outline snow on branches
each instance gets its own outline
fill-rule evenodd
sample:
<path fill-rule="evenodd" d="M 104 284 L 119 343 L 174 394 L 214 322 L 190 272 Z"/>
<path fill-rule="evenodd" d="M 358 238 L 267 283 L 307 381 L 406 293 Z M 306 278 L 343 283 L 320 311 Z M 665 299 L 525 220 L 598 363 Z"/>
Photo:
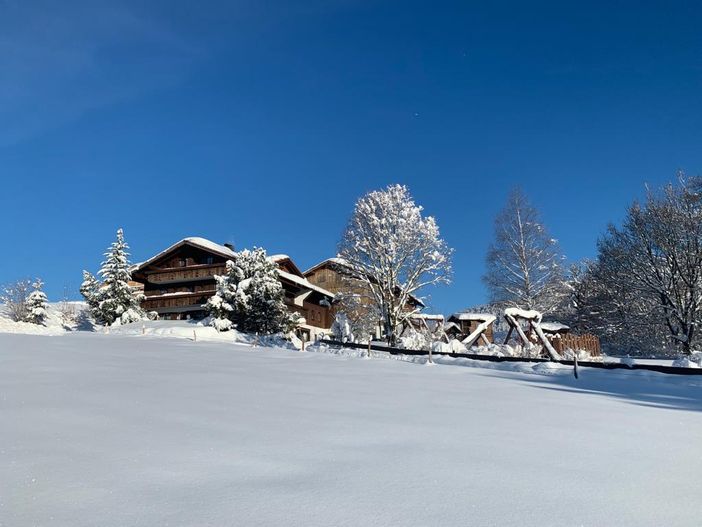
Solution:
<path fill-rule="evenodd" d="M 544 313 L 552 313 L 562 301 L 566 293 L 562 265 L 563 258 L 560 253 L 557 241 L 549 236 L 540 219 L 538 212 L 519 189 L 514 189 L 510 195 L 505 207 L 495 220 L 495 239 L 488 252 L 486 260 L 487 271 L 483 278 L 491 296 L 491 302 L 501 305 L 534 309 Z"/>
<path fill-rule="evenodd" d="M 396 341 L 398 330 L 414 310 L 407 309 L 409 299 L 426 286 L 450 282 L 452 251 L 440 236 L 439 229 L 434 217 L 421 215 L 423 208 L 415 203 L 405 185 L 391 185 L 385 189 L 371 192 L 359 199 L 339 245 L 339 256 L 348 263 L 355 278 L 364 282 L 378 311 L 386 338 L 391 344 Z"/>
<path fill-rule="evenodd" d="M 117 237 L 105 254 L 105 260 L 102 264 L 99 273 L 102 281 L 87 271 L 83 271 L 83 281 L 80 290 L 88 305 L 92 316 L 98 323 L 106 325 L 117 325 L 129 323 L 145 319 L 146 315 L 140 306 L 144 296 L 128 283 L 131 281 L 128 246 L 124 239 L 122 228 L 117 231 Z"/>
<path fill-rule="evenodd" d="M 289 313 L 284 301 L 284 291 L 278 277 L 276 264 L 267 257 L 265 250 L 258 248 L 252 250 L 243 250 L 236 253 L 234 258 L 226 262 L 226 274 L 216 277 L 216 294 L 207 301 L 208 314 L 211 318 L 211 325 L 219 331 L 226 331 L 235 326 L 238 330 L 251 333 L 270 334 L 289 331 L 297 324 L 297 315 Z"/>

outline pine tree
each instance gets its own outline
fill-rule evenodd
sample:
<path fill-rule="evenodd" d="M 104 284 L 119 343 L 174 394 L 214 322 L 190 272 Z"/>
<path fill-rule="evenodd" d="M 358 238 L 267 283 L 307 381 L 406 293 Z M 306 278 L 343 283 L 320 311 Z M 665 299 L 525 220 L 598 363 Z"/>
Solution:
<path fill-rule="evenodd" d="M 41 279 L 37 279 L 32 285 L 33 291 L 27 296 L 26 307 L 26 321 L 35 324 L 43 324 L 46 320 L 48 313 L 48 299 L 46 295 L 42 290 L 43 286 Z"/>
<path fill-rule="evenodd" d="M 124 324 L 145 319 L 145 314 L 139 305 L 144 297 L 136 292 L 136 289 L 129 285 L 131 278 L 129 259 L 128 246 L 124 239 L 123 231 L 119 228 L 116 241 L 112 243 L 105 255 L 106 259 L 102 264 L 99 272 L 102 282 L 84 270 L 84 280 L 81 288 L 81 292 L 89 306 L 94 319 L 98 322 L 105 325 Z"/>
<path fill-rule="evenodd" d="M 264 249 L 256 248 L 252 250 L 243 250 L 236 253 L 235 257 L 226 264 L 227 274 L 216 277 L 217 293 L 207 301 L 208 312 L 212 319 L 212 325 L 220 331 L 225 331 L 236 325 L 237 329 L 244 332 L 267 334 L 290 331 L 295 325 L 297 317 L 289 313 L 284 302 L 284 292 L 278 277 L 276 264 L 267 257 Z"/>

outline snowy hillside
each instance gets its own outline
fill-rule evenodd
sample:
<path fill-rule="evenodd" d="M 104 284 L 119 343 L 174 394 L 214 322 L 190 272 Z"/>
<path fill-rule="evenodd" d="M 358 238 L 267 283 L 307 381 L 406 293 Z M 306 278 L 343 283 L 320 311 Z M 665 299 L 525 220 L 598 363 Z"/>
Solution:
<path fill-rule="evenodd" d="M 325 353 L 305 353 L 246 345 L 143 336 L 78 332 L 55 338 L 0 333 L 0 402 L 4 421 L 0 429 L 0 525 L 105 526 L 345 525 L 656 526 L 699 525 L 700 437 L 702 433 L 702 379 L 627 372 L 583 370 L 577 382 L 567 368 L 547 370 L 550 375 L 356 358 Z"/>
<path fill-rule="evenodd" d="M 15 321 L 10 318 L 4 305 L 0 303 L 0 333 L 11 333 L 55 336 L 63 334 L 69 331 L 84 330 L 93 330 L 92 324 L 87 320 L 86 305 L 82 302 L 63 302 L 59 303 L 49 303 L 47 318 L 44 324 L 36 324 L 25 322 L 19 322 Z"/>

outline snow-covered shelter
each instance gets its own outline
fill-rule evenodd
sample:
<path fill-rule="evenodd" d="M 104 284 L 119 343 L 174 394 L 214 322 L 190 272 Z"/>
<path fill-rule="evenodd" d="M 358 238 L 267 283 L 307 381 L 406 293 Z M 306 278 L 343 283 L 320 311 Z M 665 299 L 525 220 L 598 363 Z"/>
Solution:
<path fill-rule="evenodd" d="M 215 294 L 215 275 L 225 274 L 225 262 L 235 256 L 232 245 L 221 245 L 203 238 L 190 237 L 179 241 L 142 263 L 135 265 L 132 271 L 132 279 L 143 285 L 145 298 L 141 306 L 148 311 L 155 311 L 162 319 L 204 318 L 207 299 Z M 328 332 L 333 320 L 330 308 L 334 298 L 333 293 L 308 281 L 288 255 L 274 255 L 269 258 L 278 265 L 278 276 L 285 292 L 285 301 L 289 310 L 299 313 L 305 319 L 297 331 L 309 339 L 319 333 Z"/>
<path fill-rule="evenodd" d="M 495 320 L 495 316 L 488 313 L 477 313 L 462 312 L 455 313 L 449 317 L 445 329 L 449 335 L 454 336 L 460 340 L 471 335 L 481 326 L 485 326 L 483 333 L 484 338 L 488 343 L 493 343 L 493 323 Z"/>

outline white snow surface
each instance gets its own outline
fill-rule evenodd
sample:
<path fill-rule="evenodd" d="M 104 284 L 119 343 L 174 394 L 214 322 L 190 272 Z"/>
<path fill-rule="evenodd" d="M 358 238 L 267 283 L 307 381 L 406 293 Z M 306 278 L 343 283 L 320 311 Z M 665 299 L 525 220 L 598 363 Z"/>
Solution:
<path fill-rule="evenodd" d="M 512 307 L 510 308 L 506 308 L 504 312 L 506 316 L 507 315 L 528 320 L 533 320 L 537 322 L 537 323 L 541 322 L 542 317 L 542 313 L 538 311 L 534 310 L 528 310 Z"/>
<path fill-rule="evenodd" d="M 59 338 L 0 333 L 0 526 L 226 526 L 230 525 L 359 526 L 499 525 L 504 526 L 699 526 L 699 486 L 702 469 L 699 442 L 702 431 L 701 379 L 634 371 L 605 371 L 582 368 L 576 381 L 570 368 L 555 364 L 489 364 L 493 368 L 424 366 L 425 358 L 413 357 L 415 363 L 377 358 L 362 360 L 363 351 L 342 352 L 318 346 L 320 353 L 307 353 L 224 342 L 168 338 L 134 331 L 130 334 L 75 332 Z M 486 363 L 441 357 L 446 362 L 470 367 Z"/>

